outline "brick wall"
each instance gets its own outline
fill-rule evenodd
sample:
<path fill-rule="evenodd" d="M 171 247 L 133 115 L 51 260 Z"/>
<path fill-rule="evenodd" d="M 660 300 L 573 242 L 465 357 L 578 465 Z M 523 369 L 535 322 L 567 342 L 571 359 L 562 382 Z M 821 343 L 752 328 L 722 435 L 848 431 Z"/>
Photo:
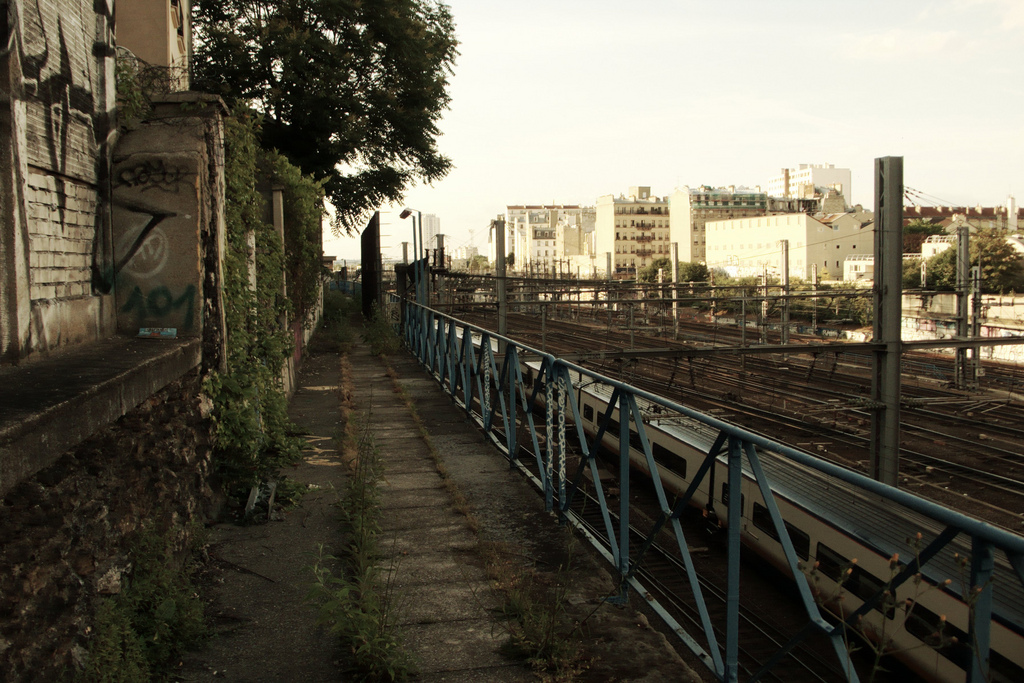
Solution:
<path fill-rule="evenodd" d="M 28 196 L 30 252 L 29 256 L 30 300 L 71 298 L 92 295 L 91 272 L 93 256 L 98 198 L 95 186 L 31 171 L 28 178 Z"/>
<path fill-rule="evenodd" d="M 4 256 L 7 275 L 0 298 L 0 349 L 6 359 L 15 361 L 23 357 L 109 336 L 114 327 L 112 300 L 112 249 L 109 221 L 109 170 L 116 112 L 114 69 L 113 1 L 109 0 L 40 0 L 20 4 L 11 16 L 12 50 L 0 56 L 4 90 L 11 96 L 0 105 L 0 133 L 7 135 L 0 171 L 0 255 Z"/>

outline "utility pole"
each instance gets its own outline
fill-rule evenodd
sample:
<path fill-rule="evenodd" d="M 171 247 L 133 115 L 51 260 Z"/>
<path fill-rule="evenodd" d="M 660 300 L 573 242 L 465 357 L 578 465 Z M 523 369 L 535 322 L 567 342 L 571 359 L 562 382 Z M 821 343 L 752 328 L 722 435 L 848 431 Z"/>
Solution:
<path fill-rule="evenodd" d="M 956 295 L 957 310 L 956 321 L 956 334 L 962 339 L 970 336 L 969 304 L 971 288 L 969 242 L 970 244 L 969 226 L 964 224 L 957 227 Z M 968 388 L 974 383 L 971 374 L 970 349 L 963 347 L 958 347 L 955 352 L 956 363 L 955 372 L 955 384 L 957 388 L 963 390 Z"/>
<path fill-rule="evenodd" d="M 767 267 L 765 264 L 761 278 L 763 287 L 761 304 L 760 323 L 760 343 L 765 346 L 768 342 L 768 280 Z"/>
<path fill-rule="evenodd" d="M 506 274 L 505 233 L 505 219 L 496 219 L 492 224 L 495 234 L 496 262 L 496 271 L 498 291 L 498 335 L 507 336 L 507 297 Z M 499 347 L 499 351 L 504 355 L 504 342 Z"/>
<path fill-rule="evenodd" d="M 900 431 L 900 391 L 902 276 L 902 229 L 903 157 L 875 158 L 875 216 L 876 220 L 874 250 L 874 342 L 883 344 L 884 348 L 873 353 L 872 397 L 875 404 L 871 425 L 870 476 L 885 484 L 898 487 Z"/>
<path fill-rule="evenodd" d="M 678 248 L 678 243 L 672 243 L 670 246 L 670 253 L 672 261 L 672 299 L 673 337 L 675 341 L 679 339 L 678 297 L 679 269 Z"/>
<path fill-rule="evenodd" d="M 790 321 L 789 294 L 789 240 L 781 240 L 781 272 L 783 300 L 782 303 L 782 319 L 781 342 L 784 345 L 789 343 L 789 325 Z"/>
<path fill-rule="evenodd" d="M 811 265 L 812 275 L 812 285 L 814 296 L 812 296 L 812 328 L 817 334 L 817 299 L 818 278 L 817 263 Z"/>

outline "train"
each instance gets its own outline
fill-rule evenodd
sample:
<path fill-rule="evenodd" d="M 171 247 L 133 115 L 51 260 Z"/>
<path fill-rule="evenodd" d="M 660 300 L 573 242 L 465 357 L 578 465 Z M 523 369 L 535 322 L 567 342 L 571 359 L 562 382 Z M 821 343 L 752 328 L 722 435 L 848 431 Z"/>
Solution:
<path fill-rule="evenodd" d="M 944 530 L 938 523 L 898 503 L 877 496 L 830 475 L 768 451 L 759 451 L 760 461 L 772 486 L 774 497 L 804 573 L 819 604 L 839 621 L 885 587 L 889 596 L 857 622 L 859 633 L 874 648 L 880 648 L 926 680 L 941 683 L 964 683 L 975 651 L 969 641 L 970 596 L 969 575 L 970 540 L 960 535 L 913 578 L 894 589 L 891 581 L 903 566 Z M 665 491 L 683 495 L 718 435 L 717 429 L 687 416 L 672 414 L 638 397 L 646 435 Z M 998 554 L 993 575 L 994 598 L 990 640 L 990 680 L 996 683 L 1024 682 L 1024 590 L 1021 580 L 1002 554 Z M 759 488 L 744 461 L 739 522 L 742 543 L 785 576 L 793 578 L 779 538 Z M 618 454 L 619 416 L 615 406 L 607 417 L 612 387 L 569 371 L 584 430 L 592 439 L 607 418 L 602 446 Z M 723 454 L 716 462 L 714 476 L 705 478 L 691 500 L 716 525 L 729 525 L 727 461 Z M 647 476 L 651 476 L 635 424 L 629 423 L 631 467 Z M 523 382 L 530 388 L 541 378 L 539 361 L 522 362 Z M 535 394 L 543 401 L 543 389 Z"/>

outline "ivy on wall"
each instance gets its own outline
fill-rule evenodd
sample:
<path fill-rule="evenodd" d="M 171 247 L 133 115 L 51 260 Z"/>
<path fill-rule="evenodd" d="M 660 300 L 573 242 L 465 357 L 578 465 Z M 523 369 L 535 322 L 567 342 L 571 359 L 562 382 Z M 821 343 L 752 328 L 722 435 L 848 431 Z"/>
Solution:
<path fill-rule="evenodd" d="M 229 491 L 243 489 L 274 476 L 280 467 L 298 458 L 300 440 L 290 435 L 291 425 L 287 415 L 287 401 L 281 379 L 284 363 L 293 351 L 293 339 L 285 323 L 297 313 L 309 310 L 318 295 L 321 245 L 320 222 L 323 211 L 323 195 L 319 184 L 302 174 L 276 153 L 259 149 L 257 139 L 258 116 L 243 109 L 225 122 L 226 246 L 224 268 L 224 293 L 227 336 L 228 372 L 211 376 L 206 387 L 214 403 L 213 416 L 218 470 Z M 265 221 L 264 199 L 257 190 L 257 182 L 266 176 L 285 186 L 286 237 L 284 245 L 273 225 Z M 255 288 L 251 287 L 249 261 L 253 243 L 255 260 Z M 282 288 L 286 270 L 291 274 L 289 298 L 283 297 Z"/>

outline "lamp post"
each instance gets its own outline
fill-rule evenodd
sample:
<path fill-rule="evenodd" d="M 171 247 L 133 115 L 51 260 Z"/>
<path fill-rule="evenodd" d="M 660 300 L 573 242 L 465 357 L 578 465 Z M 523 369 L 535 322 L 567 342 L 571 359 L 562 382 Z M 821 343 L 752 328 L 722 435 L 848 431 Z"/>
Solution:
<path fill-rule="evenodd" d="M 421 253 L 424 249 L 422 233 L 422 212 L 405 207 L 400 214 L 400 218 L 405 219 L 409 217 L 415 212 L 416 216 L 413 220 L 413 249 L 414 259 L 413 263 L 416 274 L 416 299 L 418 304 L 423 305 L 427 305 L 426 296 L 427 292 L 425 278 L 425 263 L 422 262 Z"/>

